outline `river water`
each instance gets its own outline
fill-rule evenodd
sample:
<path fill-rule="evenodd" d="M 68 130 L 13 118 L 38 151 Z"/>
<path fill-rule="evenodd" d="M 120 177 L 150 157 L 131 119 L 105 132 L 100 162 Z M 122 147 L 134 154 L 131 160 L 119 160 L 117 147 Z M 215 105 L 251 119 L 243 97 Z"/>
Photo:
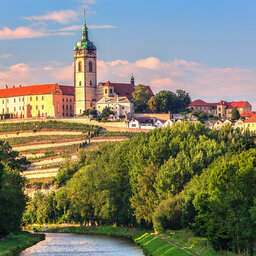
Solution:
<path fill-rule="evenodd" d="M 103 236 L 89 235 L 68 234 L 52 233 L 48 233 L 45 240 L 29 248 L 21 253 L 20 255 L 41 256 L 74 256 L 72 255 L 85 256 L 142 256 L 144 255 L 141 248 L 134 244 L 129 240 L 120 238 Z"/>

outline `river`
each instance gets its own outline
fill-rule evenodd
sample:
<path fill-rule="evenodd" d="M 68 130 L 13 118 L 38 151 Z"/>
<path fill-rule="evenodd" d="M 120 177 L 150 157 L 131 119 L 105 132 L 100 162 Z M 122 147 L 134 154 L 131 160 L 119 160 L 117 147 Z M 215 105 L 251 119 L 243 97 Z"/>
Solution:
<path fill-rule="evenodd" d="M 125 239 L 114 237 L 90 235 L 67 234 L 55 233 L 48 233 L 45 240 L 29 248 L 21 253 L 20 255 L 41 256 L 73 256 L 71 255 L 84 256 L 144 256 L 142 249 L 130 241 Z"/>

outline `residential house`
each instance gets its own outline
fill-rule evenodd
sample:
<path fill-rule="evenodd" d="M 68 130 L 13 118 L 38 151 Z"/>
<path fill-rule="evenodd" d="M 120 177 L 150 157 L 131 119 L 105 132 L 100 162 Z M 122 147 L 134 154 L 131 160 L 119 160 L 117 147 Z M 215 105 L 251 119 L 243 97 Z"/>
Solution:
<path fill-rule="evenodd" d="M 244 121 L 245 129 L 246 130 L 248 129 L 249 131 L 255 133 L 256 135 L 256 114 L 253 115 L 246 120 Z"/>

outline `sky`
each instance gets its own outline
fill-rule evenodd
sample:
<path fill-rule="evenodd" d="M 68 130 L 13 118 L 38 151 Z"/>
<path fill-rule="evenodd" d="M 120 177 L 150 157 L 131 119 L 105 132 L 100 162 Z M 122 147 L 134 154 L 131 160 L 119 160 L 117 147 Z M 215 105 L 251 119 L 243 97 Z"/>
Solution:
<path fill-rule="evenodd" d="M 134 74 L 136 84 L 140 83 L 150 85 L 155 93 L 161 90 L 172 90 L 183 89 L 190 93 L 192 99 L 200 99 L 210 102 L 216 102 L 220 100 L 248 100 L 256 111 L 256 0 L 98 0 L 11 0 L 1 2 L 0 15 L 0 87 L 18 85 L 26 85 L 50 83 L 73 85 L 73 50 L 75 43 L 81 39 L 81 26 L 83 22 L 83 14 L 85 9 L 87 23 L 89 30 L 89 38 L 96 44 L 98 59 L 98 82 L 110 81 L 115 82 L 129 82 L 131 74 Z"/>

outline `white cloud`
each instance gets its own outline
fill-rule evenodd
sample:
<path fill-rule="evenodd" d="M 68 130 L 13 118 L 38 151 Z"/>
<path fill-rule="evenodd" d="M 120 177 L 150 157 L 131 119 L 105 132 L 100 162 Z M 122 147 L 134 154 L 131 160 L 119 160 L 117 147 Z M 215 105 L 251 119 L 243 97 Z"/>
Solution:
<path fill-rule="evenodd" d="M 0 40 L 12 40 L 19 39 L 36 38 L 50 36 L 60 36 L 73 35 L 73 33 L 67 31 L 65 32 L 59 31 L 56 32 L 48 31 L 43 28 L 36 28 L 33 25 L 29 27 L 20 27 L 13 29 L 7 28 L 9 27 L 4 27 L 4 28 L 0 30 Z"/>
<path fill-rule="evenodd" d="M 79 20 L 78 19 L 79 15 L 78 11 L 70 10 L 60 10 L 58 11 L 48 12 L 44 15 L 34 16 L 24 17 L 24 19 L 32 21 L 34 20 L 39 21 L 53 21 L 57 22 L 61 24 L 67 24 L 71 22 Z"/>
<path fill-rule="evenodd" d="M 0 59 L 5 59 L 10 58 L 14 55 L 10 54 L 2 54 L 1 56 L 0 54 Z"/>
<path fill-rule="evenodd" d="M 182 60 L 171 60 L 163 62 L 156 58 L 152 57 L 151 58 L 141 59 L 134 62 L 130 62 L 126 60 L 116 60 L 108 62 L 99 60 L 97 64 L 98 70 L 98 82 L 105 82 L 109 80 L 113 82 L 129 82 L 131 74 L 134 73 L 136 84 L 140 83 L 150 85 L 155 93 L 161 90 L 169 90 L 174 91 L 178 89 L 183 89 L 190 93 L 193 99 L 202 99 L 210 102 L 214 102 L 221 99 L 228 100 L 248 100 L 256 111 L 255 91 L 256 93 L 256 69 L 229 68 L 218 68 L 212 67 L 199 63 Z M 48 83 L 61 83 L 59 84 L 73 85 L 73 65 L 64 65 L 60 63 L 50 62 L 42 66 L 40 63 L 33 64 L 33 67 L 23 63 L 18 64 L 8 67 L 0 67 L 0 86 L 18 84 L 26 85 Z"/>

